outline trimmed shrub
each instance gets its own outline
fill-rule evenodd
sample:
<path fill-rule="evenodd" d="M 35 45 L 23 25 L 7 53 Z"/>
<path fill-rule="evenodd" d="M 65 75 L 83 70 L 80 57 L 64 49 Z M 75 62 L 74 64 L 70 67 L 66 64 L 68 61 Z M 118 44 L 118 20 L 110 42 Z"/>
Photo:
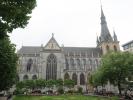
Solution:
<path fill-rule="evenodd" d="M 64 91 L 63 87 L 59 87 L 58 90 L 59 95 L 60 94 L 64 94 Z"/>

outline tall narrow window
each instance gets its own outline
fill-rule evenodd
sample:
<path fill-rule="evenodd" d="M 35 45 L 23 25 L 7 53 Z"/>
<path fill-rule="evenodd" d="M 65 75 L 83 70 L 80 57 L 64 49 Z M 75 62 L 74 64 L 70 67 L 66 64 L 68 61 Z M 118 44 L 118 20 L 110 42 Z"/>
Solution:
<path fill-rule="evenodd" d="M 93 60 L 89 59 L 89 70 L 92 70 L 92 61 Z"/>
<path fill-rule="evenodd" d="M 77 59 L 77 66 L 80 67 L 82 65 L 80 63 L 80 59 Z"/>
<path fill-rule="evenodd" d="M 86 64 L 86 59 L 83 59 L 83 65 L 85 68 Z"/>
<path fill-rule="evenodd" d="M 86 65 L 86 59 L 81 60 L 83 61 L 83 69 L 85 69 Z"/>
<path fill-rule="evenodd" d="M 47 63 L 46 72 L 46 80 L 55 79 L 56 79 L 57 75 L 57 60 L 55 55 L 54 54 L 50 54 L 47 59 Z"/>
<path fill-rule="evenodd" d="M 94 69 L 96 70 L 98 66 L 98 60 L 96 58 L 95 63 L 95 68 Z"/>
<path fill-rule="evenodd" d="M 72 76 L 72 80 L 76 81 L 75 82 L 75 85 L 77 85 L 77 76 L 75 72 Z"/>
<path fill-rule="evenodd" d="M 70 63 L 72 67 L 73 69 L 74 67 L 74 59 L 72 58 L 70 59 Z"/>
<path fill-rule="evenodd" d="M 89 65 L 92 66 L 92 61 L 93 60 L 89 59 Z"/>
<path fill-rule="evenodd" d="M 85 85 L 85 77 L 83 73 L 81 74 L 80 75 L 80 85 Z"/>
<path fill-rule="evenodd" d="M 67 71 L 69 68 L 69 64 L 67 58 L 65 59 L 66 69 Z"/>
<path fill-rule="evenodd" d="M 27 63 L 27 72 L 30 72 L 33 62 L 32 58 L 31 60 L 30 58 Z"/>

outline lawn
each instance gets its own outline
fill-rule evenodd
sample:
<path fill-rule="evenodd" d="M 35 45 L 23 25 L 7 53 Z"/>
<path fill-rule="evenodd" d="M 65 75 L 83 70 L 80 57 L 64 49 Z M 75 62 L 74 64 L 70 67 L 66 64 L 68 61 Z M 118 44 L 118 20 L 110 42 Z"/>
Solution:
<path fill-rule="evenodd" d="M 79 95 L 64 95 L 60 96 L 15 96 L 13 100 L 120 100 L 118 98 L 114 97 L 109 99 L 100 97 L 84 96 L 80 95 Z"/>

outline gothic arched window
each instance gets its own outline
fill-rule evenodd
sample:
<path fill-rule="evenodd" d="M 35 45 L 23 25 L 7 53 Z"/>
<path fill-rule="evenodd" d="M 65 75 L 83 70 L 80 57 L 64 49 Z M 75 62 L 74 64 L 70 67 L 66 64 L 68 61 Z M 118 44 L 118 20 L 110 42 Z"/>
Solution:
<path fill-rule="evenodd" d="M 55 79 L 56 79 L 57 75 L 57 60 L 55 55 L 54 54 L 50 54 L 47 59 L 47 63 L 46 72 L 46 80 Z"/>
<path fill-rule="evenodd" d="M 83 66 L 86 66 L 86 59 L 83 59 Z"/>
<path fill-rule="evenodd" d="M 114 51 L 117 51 L 117 48 L 114 44 Z"/>
<path fill-rule="evenodd" d="M 95 65 L 98 66 L 98 60 L 96 59 L 95 61 Z"/>
<path fill-rule="evenodd" d="M 76 73 L 73 73 L 72 77 L 72 81 L 73 79 L 75 81 L 75 85 L 77 85 L 77 77 Z"/>
<path fill-rule="evenodd" d="M 23 80 L 28 80 L 28 75 L 24 75 L 23 78 Z"/>
<path fill-rule="evenodd" d="M 64 78 L 65 80 L 70 79 L 70 77 L 68 73 L 65 73 Z"/>
<path fill-rule="evenodd" d="M 85 77 L 83 73 L 81 73 L 80 76 L 80 85 L 85 85 Z"/>
<path fill-rule="evenodd" d="M 69 67 L 69 64 L 67 58 L 65 60 L 66 68 L 68 71 Z"/>
<path fill-rule="evenodd" d="M 34 74 L 32 77 L 33 80 L 36 80 L 37 78 L 36 74 L 35 76 Z"/>
<path fill-rule="evenodd" d="M 33 62 L 34 61 L 30 58 L 27 63 L 27 72 L 30 72 Z"/>
<path fill-rule="evenodd" d="M 90 66 L 89 68 L 91 71 L 92 67 L 92 61 L 93 60 L 89 59 L 89 66 Z"/>
<path fill-rule="evenodd" d="M 77 66 L 80 67 L 81 66 L 80 59 L 77 59 Z"/>
<path fill-rule="evenodd" d="M 98 65 L 98 60 L 96 58 L 95 63 L 95 69 L 97 69 Z"/>
<path fill-rule="evenodd" d="M 74 59 L 72 58 L 71 57 L 70 62 L 71 66 L 75 67 L 74 66 Z"/>

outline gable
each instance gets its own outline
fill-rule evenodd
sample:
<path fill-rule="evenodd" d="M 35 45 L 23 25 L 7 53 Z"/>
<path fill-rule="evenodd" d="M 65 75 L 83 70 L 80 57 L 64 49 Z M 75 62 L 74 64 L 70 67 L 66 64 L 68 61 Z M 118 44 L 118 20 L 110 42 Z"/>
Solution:
<path fill-rule="evenodd" d="M 52 37 L 49 41 L 44 48 L 44 49 L 49 50 L 49 49 L 54 50 L 60 50 L 61 49 L 57 42 L 54 38 L 53 35 Z"/>

